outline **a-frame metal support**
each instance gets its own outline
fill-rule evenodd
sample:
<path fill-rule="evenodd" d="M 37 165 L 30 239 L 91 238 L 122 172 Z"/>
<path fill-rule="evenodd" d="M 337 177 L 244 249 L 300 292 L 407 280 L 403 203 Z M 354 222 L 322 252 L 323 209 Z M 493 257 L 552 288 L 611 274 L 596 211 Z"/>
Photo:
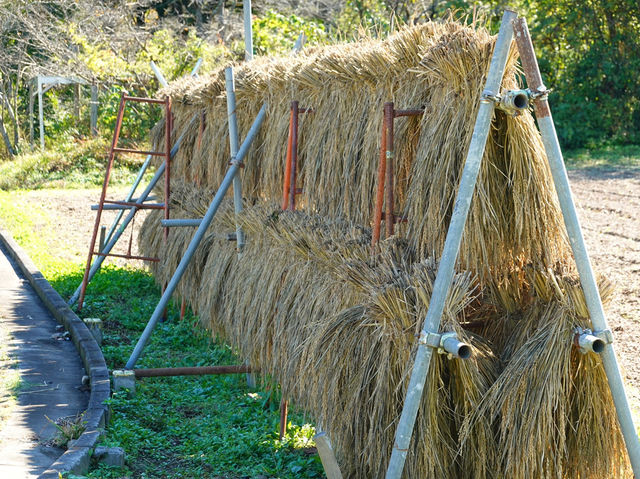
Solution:
<path fill-rule="evenodd" d="M 386 479 L 400 479 L 402 474 L 426 380 L 433 349 L 423 339 L 438 332 L 446 297 L 451 285 L 456 261 L 487 138 L 508 56 L 515 30 L 517 34 L 516 38 L 527 80 L 534 99 L 535 110 L 561 208 L 591 318 L 596 332 L 607 339 L 602 355 L 604 368 L 608 379 L 622 432 L 635 476 L 640 478 L 640 448 L 613 347 L 611 332 L 608 330 L 596 281 L 590 264 L 569 186 L 568 179 L 539 71 L 524 18 L 518 20 L 515 11 L 506 10 L 503 16 L 478 114 L 475 125 L 441 259 L 436 277 L 428 311 L 423 326 L 401 416 L 397 428 L 392 453 L 386 475 Z"/>

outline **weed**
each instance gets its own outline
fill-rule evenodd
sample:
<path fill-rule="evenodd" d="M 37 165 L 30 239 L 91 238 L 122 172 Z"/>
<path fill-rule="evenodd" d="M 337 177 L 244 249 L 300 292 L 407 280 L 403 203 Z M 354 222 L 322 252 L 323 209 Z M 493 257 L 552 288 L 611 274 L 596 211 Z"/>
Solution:
<path fill-rule="evenodd" d="M 47 420 L 56 427 L 57 433 L 49 442 L 52 445 L 56 447 L 66 448 L 69 442 L 79 438 L 86 428 L 86 421 L 83 420 L 84 412 L 73 416 L 59 418 L 54 421 L 45 415 Z"/>

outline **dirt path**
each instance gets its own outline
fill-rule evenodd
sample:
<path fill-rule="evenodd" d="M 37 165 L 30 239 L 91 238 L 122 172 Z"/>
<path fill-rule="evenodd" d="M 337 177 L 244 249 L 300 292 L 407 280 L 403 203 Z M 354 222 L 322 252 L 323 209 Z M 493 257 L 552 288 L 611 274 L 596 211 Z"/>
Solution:
<path fill-rule="evenodd" d="M 620 169 L 613 171 L 591 169 L 571 171 L 569 175 L 584 233 L 594 269 L 600 273 L 606 275 L 614 284 L 616 289 L 613 301 L 606 311 L 609 324 L 615 335 L 617 352 L 628 382 L 632 387 L 629 392 L 636 407 L 640 406 L 640 345 L 638 339 L 640 335 L 640 169 Z"/>
<path fill-rule="evenodd" d="M 16 198 L 16 204 L 27 203 L 35 204 L 57 213 L 34 219 L 34 229 L 49 238 L 52 253 L 59 258 L 72 263 L 85 263 L 97 212 L 92 210 L 90 206 L 98 203 L 100 195 L 100 189 L 90 189 L 88 190 L 37 190 L 19 193 Z M 133 255 L 137 250 L 137 234 L 147 212 L 141 211 L 136 214 L 133 227 L 132 248 Z M 131 227 L 129 227 L 116 246 L 113 252 L 119 254 L 126 253 L 129 246 Z M 142 266 L 142 262 L 116 258 L 108 258 L 104 264 Z M 109 189 L 109 199 L 124 199 L 128 191 L 127 187 Z M 113 211 L 103 211 L 101 224 L 109 227 L 117 213 Z"/>

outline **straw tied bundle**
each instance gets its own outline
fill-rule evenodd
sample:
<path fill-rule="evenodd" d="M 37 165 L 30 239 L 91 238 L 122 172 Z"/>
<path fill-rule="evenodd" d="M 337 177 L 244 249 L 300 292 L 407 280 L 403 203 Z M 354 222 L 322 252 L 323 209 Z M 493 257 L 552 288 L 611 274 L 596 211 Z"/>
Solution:
<path fill-rule="evenodd" d="M 268 104 L 267 116 L 242 174 L 246 210 L 238 218 L 248 237 L 242 258 L 221 234 L 234 230 L 236 219 L 229 204 L 223 205 L 178 289 L 178 295 L 187 299 L 205 326 L 228 340 L 256 367 L 282 384 L 283 395 L 311 413 L 330 436 L 345 477 L 383 477 L 409 378 L 417 336 L 428 306 L 434 279 L 494 42 L 490 35 L 449 21 L 406 28 L 383 41 L 372 40 L 317 49 L 298 57 L 258 59 L 236 68 L 237 107 L 240 133 L 243 137 L 262 103 Z M 581 290 L 570 265 L 567 244 L 539 136 L 529 113 L 515 118 L 496 112 L 463 240 L 458 267 L 442 321 L 442 331 L 454 330 L 475 349 L 469 361 L 434 355 L 405 470 L 406 477 L 461 478 L 586 478 L 625 477 L 629 470 L 600 358 L 581 354 L 572 344 L 574 327 L 590 325 Z M 200 218 L 221 181 L 229 160 L 223 70 L 199 79 L 180 80 L 163 92 L 172 96 L 177 136 L 195 115 L 172 167 L 172 217 Z M 374 198 L 383 102 L 393 100 L 398 108 L 426 108 L 422 117 L 396 120 L 396 209 L 409 219 L 397 235 L 380 242 L 372 254 L 370 224 Z M 302 117 L 300 128 L 299 169 L 301 211 L 283 213 L 275 203 L 281 195 L 291 99 L 315 111 Z M 164 248 L 158 214 L 151 214 L 140 233 L 144 254 L 159 254 L 163 260 L 153 267 L 159 283 L 171 277 L 194 231 L 174 228 Z M 511 55 L 503 87 L 517 88 L 515 55 Z M 600 282 L 604 299 L 610 296 L 610 285 Z M 154 141 L 162 141 L 160 127 Z"/>

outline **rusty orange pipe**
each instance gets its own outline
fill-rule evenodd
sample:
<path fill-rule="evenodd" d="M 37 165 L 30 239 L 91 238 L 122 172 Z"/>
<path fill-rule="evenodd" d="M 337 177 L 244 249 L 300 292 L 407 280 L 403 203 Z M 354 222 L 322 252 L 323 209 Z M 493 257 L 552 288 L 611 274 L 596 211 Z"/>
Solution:
<path fill-rule="evenodd" d="M 291 131 L 292 133 L 291 137 L 292 141 L 291 154 L 291 170 L 290 174 L 291 178 L 289 188 L 290 186 L 289 197 L 289 206 L 292 211 L 295 210 L 295 199 L 297 190 L 296 189 L 298 161 L 297 155 L 298 145 L 298 127 L 299 105 L 299 101 L 293 101 L 291 106 L 292 110 L 292 126 Z"/>
<path fill-rule="evenodd" d="M 383 121 L 381 136 L 380 156 L 377 179 L 377 186 L 376 199 L 373 222 L 372 239 L 372 248 L 379 242 L 381 230 L 382 213 L 384 198 L 386 163 L 386 128 L 385 121 Z"/>
<path fill-rule="evenodd" d="M 282 209 L 285 210 L 287 209 L 289 202 L 289 193 L 291 177 L 292 144 L 293 138 L 292 134 L 293 124 L 293 105 L 290 111 L 290 115 L 289 130 L 287 148 L 285 169 L 284 178 L 283 198 Z"/>
<path fill-rule="evenodd" d="M 384 104 L 384 120 L 386 132 L 385 151 L 386 166 L 385 187 L 386 191 L 385 212 L 385 229 L 386 237 L 391 237 L 394 233 L 394 224 L 395 220 L 394 205 L 394 163 L 393 159 L 394 155 L 394 102 L 388 102 Z"/>

